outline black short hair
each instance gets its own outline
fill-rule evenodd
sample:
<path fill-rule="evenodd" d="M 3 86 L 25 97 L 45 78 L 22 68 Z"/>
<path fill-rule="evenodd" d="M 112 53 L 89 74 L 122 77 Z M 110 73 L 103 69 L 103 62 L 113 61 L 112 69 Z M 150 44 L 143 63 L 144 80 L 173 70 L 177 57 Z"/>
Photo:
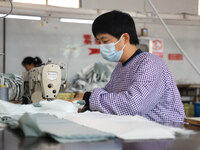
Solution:
<path fill-rule="evenodd" d="M 130 37 L 130 43 L 133 44 L 139 44 L 139 41 L 137 35 L 134 21 L 132 17 L 127 13 L 122 12 L 117 10 L 113 10 L 113 11 L 108 12 L 101 15 L 97 17 L 94 21 L 92 25 L 92 30 L 93 34 L 95 37 L 100 33 L 107 33 L 119 39 L 123 33 L 128 33 Z"/>
<path fill-rule="evenodd" d="M 38 67 L 42 65 L 42 60 L 38 57 L 32 58 L 34 57 L 27 56 L 29 57 L 25 57 L 22 62 L 22 64 L 24 67 L 27 63 L 29 65 L 34 64 L 35 67 Z"/>

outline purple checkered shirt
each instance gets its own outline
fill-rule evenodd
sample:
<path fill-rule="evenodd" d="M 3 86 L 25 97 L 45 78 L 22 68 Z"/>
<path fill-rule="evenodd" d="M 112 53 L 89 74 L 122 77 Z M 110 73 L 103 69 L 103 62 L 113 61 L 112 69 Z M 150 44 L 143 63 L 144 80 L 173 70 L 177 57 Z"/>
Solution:
<path fill-rule="evenodd" d="M 120 115 L 138 115 L 143 116 L 148 119 L 153 121 L 160 122 L 183 122 L 185 117 L 184 108 L 180 96 L 179 92 L 171 74 L 164 61 L 156 56 L 150 53 L 142 52 L 132 59 L 125 65 L 118 63 L 111 76 L 110 80 L 104 89 L 96 88 L 93 90 L 89 100 L 90 108 L 92 110 L 96 110 L 104 113 Z"/>

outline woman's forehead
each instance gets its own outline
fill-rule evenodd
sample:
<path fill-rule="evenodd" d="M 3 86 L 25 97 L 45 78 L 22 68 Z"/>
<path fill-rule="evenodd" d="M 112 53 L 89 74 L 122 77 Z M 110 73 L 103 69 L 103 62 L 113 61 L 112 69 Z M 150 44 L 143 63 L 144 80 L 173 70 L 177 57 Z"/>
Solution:
<path fill-rule="evenodd" d="M 96 37 L 98 40 L 102 40 L 110 38 L 115 38 L 113 36 L 107 33 L 99 33 L 99 35 L 98 33 Z"/>

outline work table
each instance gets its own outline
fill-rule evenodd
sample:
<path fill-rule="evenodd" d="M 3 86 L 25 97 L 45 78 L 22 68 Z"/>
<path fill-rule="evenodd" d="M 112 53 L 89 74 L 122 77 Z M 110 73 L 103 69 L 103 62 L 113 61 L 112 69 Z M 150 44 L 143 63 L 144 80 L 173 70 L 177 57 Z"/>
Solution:
<path fill-rule="evenodd" d="M 185 136 L 181 135 L 177 135 L 176 139 L 172 140 L 149 140 L 125 141 L 118 139 L 114 139 L 105 141 L 91 142 L 59 143 L 50 138 L 46 137 L 36 138 L 24 137 L 24 136 L 21 130 L 15 130 L 5 129 L 0 131 L 0 150 L 80 150 L 78 149 L 87 150 L 94 150 L 92 149 L 99 150 L 145 150 L 199 150 L 200 148 L 200 126 L 188 125 L 184 125 L 184 128 L 192 129 L 192 130 L 197 132 L 197 134 L 189 135 Z"/>

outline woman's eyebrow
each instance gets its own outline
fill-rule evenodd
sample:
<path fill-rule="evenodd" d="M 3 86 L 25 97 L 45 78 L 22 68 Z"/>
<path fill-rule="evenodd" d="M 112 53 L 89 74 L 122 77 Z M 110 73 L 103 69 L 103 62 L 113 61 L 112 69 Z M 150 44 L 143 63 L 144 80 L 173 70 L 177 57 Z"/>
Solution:
<path fill-rule="evenodd" d="M 99 38 L 102 40 L 109 39 L 107 37 L 103 37 Z"/>

